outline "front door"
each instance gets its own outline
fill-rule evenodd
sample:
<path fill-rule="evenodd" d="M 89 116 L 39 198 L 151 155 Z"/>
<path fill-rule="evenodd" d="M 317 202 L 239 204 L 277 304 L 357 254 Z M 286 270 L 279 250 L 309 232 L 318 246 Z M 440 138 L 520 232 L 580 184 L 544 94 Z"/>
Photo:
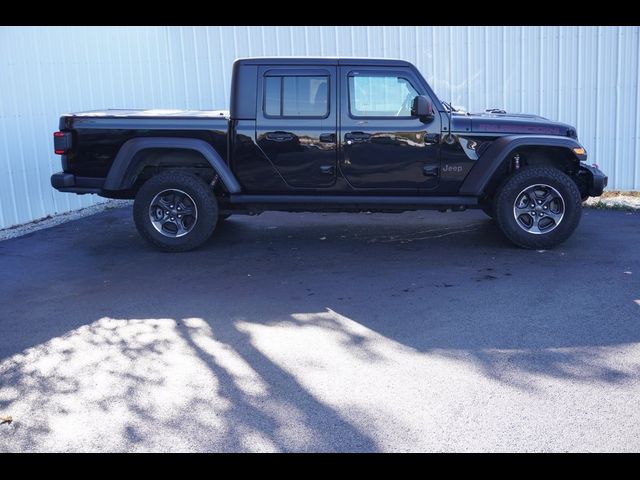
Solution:
<path fill-rule="evenodd" d="M 337 111 L 336 67 L 296 67 L 295 69 L 279 67 L 262 67 L 259 72 L 262 88 L 259 88 L 256 139 L 259 146 L 288 185 L 293 188 L 325 188 L 334 184 L 336 179 L 337 145 Z"/>
<path fill-rule="evenodd" d="M 418 189 L 430 189 L 437 187 L 439 175 L 439 139 L 441 124 L 438 114 L 429 123 L 424 123 L 418 118 L 411 115 L 412 101 L 416 95 L 428 95 L 410 69 L 386 70 L 364 67 L 340 67 L 340 79 L 343 92 L 340 137 L 342 152 L 340 166 L 342 174 L 352 186 L 358 189 L 380 189 L 404 191 L 415 194 Z"/>

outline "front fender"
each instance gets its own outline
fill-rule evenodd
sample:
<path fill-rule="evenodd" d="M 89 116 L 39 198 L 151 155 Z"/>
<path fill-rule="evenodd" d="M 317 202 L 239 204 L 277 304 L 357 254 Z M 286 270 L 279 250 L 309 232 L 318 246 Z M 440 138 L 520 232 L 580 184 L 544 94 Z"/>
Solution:
<path fill-rule="evenodd" d="M 587 154 L 576 154 L 573 149 L 582 147 L 578 141 L 568 137 L 544 135 L 537 136 L 525 135 L 510 135 L 496 139 L 480 157 L 460 187 L 459 194 L 464 195 L 480 196 L 484 191 L 489 182 L 511 152 L 520 147 L 535 146 L 561 147 L 567 148 L 576 159 L 576 161 L 586 161 Z"/>
<path fill-rule="evenodd" d="M 141 151 L 149 149 L 179 149 L 196 151 L 204 157 L 219 176 L 226 189 L 231 193 L 239 193 L 241 189 L 239 183 L 227 165 L 211 145 L 202 140 L 197 139 L 185 138 L 146 137 L 132 139 L 126 142 L 120 149 L 110 169 L 102 189 L 112 191 L 125 190 L 131 187 L 131 179 L 126 178 L 135 155 Z"/>

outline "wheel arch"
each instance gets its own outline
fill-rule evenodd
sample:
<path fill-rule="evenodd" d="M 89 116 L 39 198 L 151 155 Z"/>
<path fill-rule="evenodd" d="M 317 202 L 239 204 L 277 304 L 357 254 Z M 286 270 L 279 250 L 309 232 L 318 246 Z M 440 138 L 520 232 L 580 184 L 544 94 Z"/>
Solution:
<path fill-rule="evenodd" d="M 108 173 L 103 189 L 110 191 L 125 191 L 133 188 L 144 169 L 148 167 L 159 167 L 163 168 L 178 167 L 210 168 L 218 175 L 225 189 L 230 193 L 239 193 L 241 189 L 240 185 L 228 166 L 212 146 L 203 140 L 187 138 L 146 137 L 132 139 L 126 142 L 120 149 Z"/>
<path fill-rule="evenodd" d="M 512 167 L 511 160 L 518 154 L 522 155 L 522 166 L 529 165 L 548 165 L 557 167 L 566 172 L 575 168 L 577 174 L 581 160 L 585 161 L 588 156 L 575 153 L 573 149 L 582 147 L 577 140 L 568 137 L 552 136 L 507 136 L 496 139 L 491 145 L 480 157 L 460 188 L 459 194 L 481 197 L 491 196 L 504 177 L 510 173 Z"/>

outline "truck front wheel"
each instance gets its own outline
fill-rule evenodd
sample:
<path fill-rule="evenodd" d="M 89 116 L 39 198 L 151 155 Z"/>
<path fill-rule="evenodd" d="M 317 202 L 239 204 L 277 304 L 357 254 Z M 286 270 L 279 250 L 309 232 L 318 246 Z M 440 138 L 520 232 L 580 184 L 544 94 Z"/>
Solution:
<path fill-rule="evenodd" d="M 179 171 L 165 171 L 146 181 L 137 193 L 134 204 L 134 221 L 141 236 L 156 247 L 164 251 L 179 252 L 192 250 L 206 242 L 215 229 L 218 218 L 218 208 L 216 198 L 208 185 L 197 176 Z"/>
<path fill-rule="evenodd" d="M 495 218 L 502 232 L 513 243 L 521 247 L 535 249 L 545 249 L 554 247 L 569 238 L 579 223 L 581 216 L 581 195 L 574 181 L 561 171 L 552 167 L 542 166 L 523 168 L 505 180 L 498 190 L 495 203 Z"/>

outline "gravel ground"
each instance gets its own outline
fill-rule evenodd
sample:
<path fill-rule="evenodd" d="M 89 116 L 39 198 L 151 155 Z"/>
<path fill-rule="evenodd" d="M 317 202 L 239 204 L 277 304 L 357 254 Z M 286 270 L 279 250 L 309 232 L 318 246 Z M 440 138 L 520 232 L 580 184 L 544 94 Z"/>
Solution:
<path fill-rule="evenodd" d="M 631 210 L 640 210 L 640 192 L 624 192 L 613 191 L 609 192 L 605 192 L 602 197 L 590 197 L 585 203 L 586 206 L 594 208 L 605 208 Z"/>
<path fill-rule="evenodd" d="M 231 217 L 202 249 L 184 254 L 165 254 L 151 249 L 137 236 L 129 207 L 109 210 L 0 243 L 0 417 L 11 415 L 13 422 L 0 425 L 0 451 L 637 451 L 640 447 L 640 227 L 640 213 L 586 209 L 580 227 L 569 241 L 553 251 L 526 251 L 510 246 L 497 231 L 494 223 L 478 211 L 455 214 L 420 212 L 392 215 L 266 213 L 258 217 Z"/>

